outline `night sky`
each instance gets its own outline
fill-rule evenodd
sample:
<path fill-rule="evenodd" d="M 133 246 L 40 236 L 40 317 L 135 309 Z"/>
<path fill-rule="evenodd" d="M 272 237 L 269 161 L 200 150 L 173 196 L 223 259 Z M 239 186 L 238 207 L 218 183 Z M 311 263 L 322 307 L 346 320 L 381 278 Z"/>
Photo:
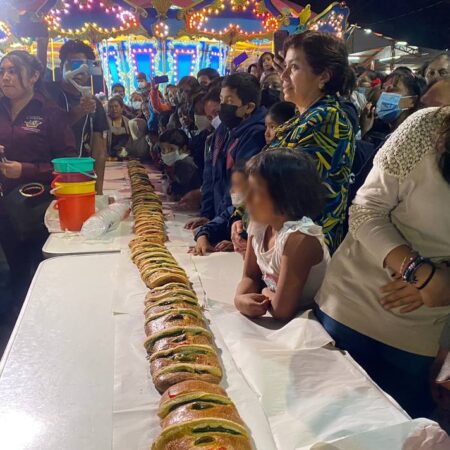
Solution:
<path fill-rule="evenodd" d="M 348 21 L 399 40 L 406 41 L 410 44 L 420 46 L 438 49 L 450 48 L 450 0 L 348 0 L 346 2 L 350 9 L 350 17 Z M 332 0 L 293 0 L 303 6 L 310 2 L 312 8 L 317 14 L 330 4 Z M 420 11 L 415 11 L 422 8 L 427 8 Z"/>

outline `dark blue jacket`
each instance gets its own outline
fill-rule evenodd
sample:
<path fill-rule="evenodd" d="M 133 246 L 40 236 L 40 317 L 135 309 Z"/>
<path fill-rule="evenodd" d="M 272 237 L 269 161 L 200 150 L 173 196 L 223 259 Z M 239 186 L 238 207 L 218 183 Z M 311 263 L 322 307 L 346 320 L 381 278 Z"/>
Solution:
<path fill-rule="evenodd" d="M 201 209 L 200 213 L 201 217 L 205 217 L 211 220 L 215 217 L 215 213 L 214 200 L 212 178 L 212 147 L 217 130 L 211 138 L 209 144 L 207 141 L 206 147 L 207 149 L 205 154 L 205 158 L 203 174 L 203 180 L 201 189 L 202 193 L 202 198 Z"/>
<path fill-rule="evenodd" d="M 204 130 L 200 132 L 193 134 L 190 140 L 189 145 L 190 154 L 191 154 L 200 172 L 202 177 L 203 177 L 205 157 L 205 146 L 207 139 L 210 134 L 210 130 Z"/>
<path fill-rule="evenodd" d="M 216 244 L 224 240 L 231 240 L 231 227 L 234 219 L 238 220 L 240 218 L 234 218 L 233 215 L 236 209 L 232 206 L 228 206 L 220 215 L 216 217 L 208 223 L 202 226 L 198 230 L 195 235 L 196 242 L 200 236 L 206 236 L 211 244 Z"/>
<path fill-rule="evenodd" d="M 202 197 L 203 195 L 201 214 L 206 217 L 211 218 L 218 216 L 232 203 L 229 195 L 231 174 L 235 162 L 248 160 L 253 156 L 260 152 L 265 145 L 265 137 L 264 139 L 266 108 L 260 107 L 248 118 L 235 128 L 229 131 L 222 123 L 218 128 L 214 134 L 209 152 L 205 162 L 204 177 L 202 189 Z"/>

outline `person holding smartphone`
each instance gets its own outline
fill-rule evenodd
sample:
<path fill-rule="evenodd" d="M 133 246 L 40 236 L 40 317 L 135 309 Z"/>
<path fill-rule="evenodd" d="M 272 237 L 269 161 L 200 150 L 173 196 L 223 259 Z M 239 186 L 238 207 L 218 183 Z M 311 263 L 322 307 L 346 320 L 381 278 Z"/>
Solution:
<path fill-rule="evenodd" d="M 78 156 L 90 156 L 95 159 L 95 171 L 97 175 L 97 182 L 96 186 L 97 194 L 102 194 L 104 173 L 107 151 L 107 133 L 109 129 L 106 113 L 100 101 L 92 95 L 83 95 L 77 87 L 88 88 L 91 84 L 92 67 L 95 60 L 95 54 L 91 47 L 79 40 L 67 40 L 61 48 L 59 54 L 64 79 L 60 82 L 48 82 L 45 87 L 50 96 L 60 108 L 69 113 L 73 132 L 75 136 Z M 79 72 L 72 79 L 68 74 L 83 66 L 87 66 L 88 70 Z"/>

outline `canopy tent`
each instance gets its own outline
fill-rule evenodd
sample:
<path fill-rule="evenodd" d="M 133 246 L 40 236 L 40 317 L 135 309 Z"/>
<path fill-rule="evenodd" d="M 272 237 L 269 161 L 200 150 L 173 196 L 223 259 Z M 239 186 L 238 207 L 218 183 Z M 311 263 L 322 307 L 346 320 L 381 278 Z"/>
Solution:
<path fill-rule="evenodd" d="M 357 63 L 376 70 L 390 72 L 396 66 L 402 65 L 410 67 L 412 69 L 417 69 L 441 52 L 440 51 L 427 48 L 417 47 L 406 42 L 398 41 L 390 37 L 353 25 L 348 32 L 347 45 L 349 53 L 349 59 L 351 63 Z"/>

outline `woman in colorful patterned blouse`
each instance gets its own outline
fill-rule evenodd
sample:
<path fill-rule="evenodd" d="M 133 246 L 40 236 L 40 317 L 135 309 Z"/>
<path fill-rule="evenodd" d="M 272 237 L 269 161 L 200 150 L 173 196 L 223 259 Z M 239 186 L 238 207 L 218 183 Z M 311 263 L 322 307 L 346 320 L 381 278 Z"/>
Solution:
<path fill-rule="evenodd" d="M 354 132 L 351 124 L 337 97 L 337 93 L 342 90 L 349 72 L 348 57 L 344 42 L 329 34 L 310 31 L 302 34 L 291 36 L 285 43 L 285 59 L 277 58 L 275 64 L 282 77 L 285 100 L 293 102 L 297 107 L 299 114 L 277 130 L 277 134 L 270 148 L 285 147 L 298 148 L 312 155 L 317 163 L 317 168 L 328 195 L 324 210 L 317 222 L 322 226 L 330 252 L 334 252 L 343 239 L 349 180 L 354 153 Z"/>

